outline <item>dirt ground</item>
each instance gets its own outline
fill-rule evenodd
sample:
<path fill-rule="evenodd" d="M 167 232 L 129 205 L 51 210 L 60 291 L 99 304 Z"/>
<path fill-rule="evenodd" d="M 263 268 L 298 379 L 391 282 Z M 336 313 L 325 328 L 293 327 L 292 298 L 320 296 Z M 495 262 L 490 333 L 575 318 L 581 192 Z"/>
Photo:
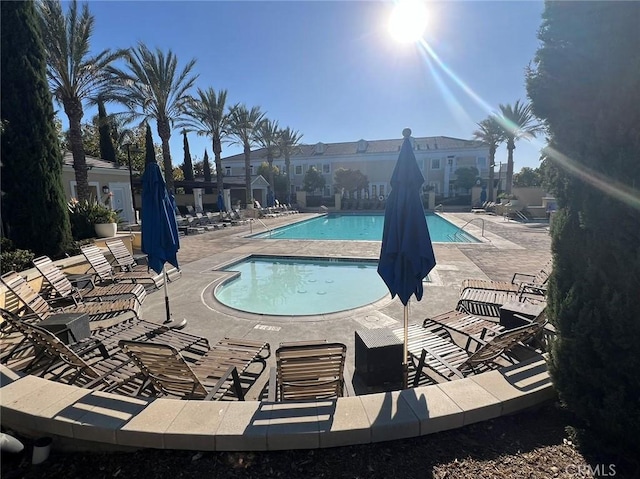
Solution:
<path fill-rule="evenodd" d="M 628 461 L 623 464 L 620 458 L 595 457 L 582 455 L 569 436 L 570 416 L 556 404 L 550 403 L 536 410 L 473 425 L 460 429 L 417 438 L 381 443 L 328 449 L 274 452 L 246 453 L 147 450 L 130 453 L 65 453 L 53 451 L 45 463 L 35 466 L 30 464 L 30 451 L 28 447 L 19 455 L 2 455 L 2 479 L 29 478 L 105 479 L 110 478 L 282 478 L 290 479 L 341 478 L 365 479 L 488 478 L 535 478 L 640 477 L 640 469 Z"/>

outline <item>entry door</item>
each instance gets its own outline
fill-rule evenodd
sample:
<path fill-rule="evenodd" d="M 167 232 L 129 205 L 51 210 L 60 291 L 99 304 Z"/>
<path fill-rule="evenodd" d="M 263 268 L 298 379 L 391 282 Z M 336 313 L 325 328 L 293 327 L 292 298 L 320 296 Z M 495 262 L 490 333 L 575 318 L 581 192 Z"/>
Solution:
<path fill-rule="evenodd" d="M 127 183 L 109 183 L 109 190 L 113 193 L 112 200 L 112 208 L 118 210 L 122 210 L 119 216 L 125 221 L 131 224 L 134 223 L 133 211 L 131 199 L 130 185 Z"/>

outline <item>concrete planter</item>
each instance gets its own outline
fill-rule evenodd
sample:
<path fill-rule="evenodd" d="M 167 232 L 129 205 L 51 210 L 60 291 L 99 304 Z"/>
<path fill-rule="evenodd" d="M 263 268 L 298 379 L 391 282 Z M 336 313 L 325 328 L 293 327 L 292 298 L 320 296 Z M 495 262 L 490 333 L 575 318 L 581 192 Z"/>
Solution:
<path fill-rule="evenodd" d="M 103 223 L 101 224 L 95 224 L 94 227 L 97 236 L 101 238 L 107 238 L 116 236 L 117 230 L 117 223 Z"/>

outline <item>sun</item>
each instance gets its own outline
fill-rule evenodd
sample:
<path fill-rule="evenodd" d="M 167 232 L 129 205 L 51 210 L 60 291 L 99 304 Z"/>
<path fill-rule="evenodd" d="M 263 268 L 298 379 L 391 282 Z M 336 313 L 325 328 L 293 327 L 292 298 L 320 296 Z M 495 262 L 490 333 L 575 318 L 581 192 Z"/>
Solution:
<path fill-rule="evenodd" d="M 389 21 L 388 28 L 391 35 L 396 41 L 403 43 L 416 42 L 422 37 L 427 25 L 427 10 L 423 1 L 419 0 L 399 0 L 394 8 Z"/>

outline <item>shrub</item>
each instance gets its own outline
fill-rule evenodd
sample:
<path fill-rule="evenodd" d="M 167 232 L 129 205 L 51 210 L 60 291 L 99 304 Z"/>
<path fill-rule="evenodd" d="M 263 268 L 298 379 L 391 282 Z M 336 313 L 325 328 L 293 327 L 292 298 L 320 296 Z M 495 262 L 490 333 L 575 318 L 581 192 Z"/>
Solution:
<path fill-rule="evenodd" d="M 33 252 L 28 250 L 15 249 L 15 247 L 11 241 L 6 238 L 2 238 L 0 244 L 1 253 L 0 254 L 0 270 L 1 274 L 11 271 L 15 271 L 19 272 L 30 268 L 33 260 L 35 256 Z"/>
<path fill-rule="evenodd" d="M 560 398 L 579 419 L 581 445 L 589 445 L 601 453 L 609 449 L 622 457 L 636 458 L 640 447 L 640 375 L 640 324 L 638 311 L 640 258 L 640 211 L 637 205 L 637 193 L 640 182 L 640 77 L 638 73 L 640 53 L 637 47 L 639 4 L 635 2 L 545 2 L 544 24 L 539 31 L 541 46 L 536 55 L 536 66 L 529 71 L 527 89 L 535 113 L 548 127 L 549 149 L 547 170 L 559 208 L 552 225 L 553 272 L 549 279 L 547 312 L 557 332 L 550 354 L 550 371 Z M 592 67 L 606 64 L 606 71 Z"/>

